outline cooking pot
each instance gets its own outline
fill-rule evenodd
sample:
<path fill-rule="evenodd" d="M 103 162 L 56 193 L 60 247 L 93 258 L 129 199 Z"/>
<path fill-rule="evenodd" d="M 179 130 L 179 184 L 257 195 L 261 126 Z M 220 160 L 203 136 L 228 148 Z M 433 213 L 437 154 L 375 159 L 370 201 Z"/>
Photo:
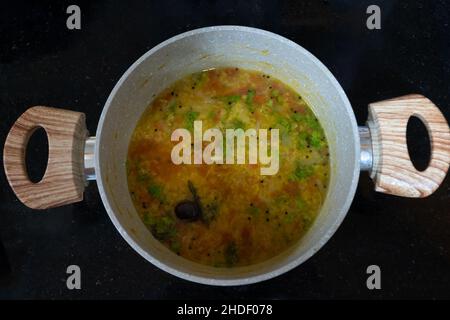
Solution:
<path fill-rule="evenodd" d="M 102 112 L 95 137 L 89 137 L 86 129 L 84 113 L 40 106 L 30 108 L 14 123 L 7 137 L 4 148 L 4 167 L 9 183 L 19 199 L 30 208 L 43 209 L 81 201 L 88 180 L 96 180 L 103 203 L 114 225 L 126 241 L 143 257 L 158 267 L 180 278 L 211 285 L 240 285 L 262 281 L 279 275 L 303 263 L 323 246 L 342 222 L 353 199 L 361 170 L 369 171 L 377 191 L 403 197 L 426 197 L 436 190 L 445 177 L 450 161 L 450 134 L 448 124 L 439 110 L 428 98 L 415 94 L 369 104 L 369 117 L 365 126 L 358 127 L 350 102 L 336 79 L 320 61 L 299 45 L 276 34 L 258 29 L 238 26 L 216 26 L 186 32 L 163 42 L 146 53 L 131 66 L 118 81 L 108 98 Z M 257 70 L 277 78 L 289 85 L 305 99 L 321 122 L 329 143 L 331 169 L 328 193 L 315 222 L 303 238 L 292 248 L 265 262 L 244 267 L 216 268 L 199 264 L 185 259 L 172 252 L 154 238 L 137 214 L 128 191 L 126 169 L 127 150 L 131 135 L 140 116 L 157 94 L 181 77 L 201 70 L 226 66 Z M 25 167 L 25 151 L 29 137 L 38 126 L 44 128 L 48 136 L 49 154 L 46 172 L 40 182 L 34 184 L 29 180 Z M 431 155 L 428 167 L 423 171 L 416 170 L 409 157 L 406 141 L 406 125 L 411 116 L 417 116 L 427 127 L 431 145 Z"/>

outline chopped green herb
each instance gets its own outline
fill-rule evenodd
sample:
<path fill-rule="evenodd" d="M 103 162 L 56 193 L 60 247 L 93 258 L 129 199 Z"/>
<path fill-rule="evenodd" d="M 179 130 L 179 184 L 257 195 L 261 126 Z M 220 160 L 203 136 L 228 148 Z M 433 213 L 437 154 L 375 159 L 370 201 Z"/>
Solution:
<path fill-rule="evenodd" d="M 305 117 L 304 116 L 304 121 L 308 127 L 312 129 L 313 130 L 321 130 L 320 124 L 319 123 L 317 119 L 313 114 L 310 114 Z"/>
<path fill-rule="evenodd" d="M 149 178 L 148 178 L 146 182 L 148 183 L 147 190 L 148 193 L 153 197 L 159 200 L 160 201 L 164 201 L 164 196 L 162 187 L 154 182 Z"/>
<path fill-rule="evenodd" d="M 229 95 L 231 96 L 226 96 L 222 97 L 222 100 L 227 104 L 225 105 L 231 106 L 237 102 L 240 101 L 241 97 L 242 96 L 236 95 Z"/>
<path fill-rule="evenodd" d="M 299 122 L 302 120 L 302 115 L 298 113 L 293 113 L 291 116 L 294 121 Z"/>
<path fill-rule="evenodd" d="M 236 118 L 232 120 L 232 127 L 236 129 L 242 128 L 240 129 L 245 129 L 245 123 L 241 120 Z"/>
<path fill-rule="evenodd" d="M 276 126 L 283 132 L 281 133 L 286 133 L 290 132 L 292 125 L 291 127 L 291 122 L 286 118 L 282 117 L 278 117 L 276 122 Z"/>
<path fill-rule="evenodd" d="M 186 114 L 185 123 L 186 121 L 186 128 L 189 130 L 193 130 L 193 124 L 195 120 L 196 120 L 199 115 L 199 112 L 189 111 Z"/>
<path fill-rule="evenodd" d="M 299 137 L 298 144 L 298 149 L 303 149 L 307 147 L 309 142 L 309 136 L 307 132 L 303 131 L 299 134 L 298 139 Z"/>
<path fill-rule="evenodd" d="M 314 171 L 313 167 L 308 165 L 304 165 L 300 163 L 297 163 L 296 167 L 293 173 L 293 179 L 298 181 L 306 179 L 314 173 Z"/>
<path fill-rule="evenodd" d="M 255 95 L 255 90 L 251 89 L 250 88 L 247 92 L 246 101 L 245 101 L 247 106 L 250 108 L 250 111 L 253 111 L 253 99 Z"/>
<path fill-rule="evenodd" d="M 145 214 L 143 221 L 149 227 L 154 237 L 160 240 L 167 240 L 174 237 L 176 233 L 175 222 L 174 218 L 169 215 L 162 216 L 158 217 L 154 217 L 149 214 Z"/>
<path fill-rule="evenodd" d="M 275 89 L 271 91 L 271 97 L 275 99 L 275 100 L 278 104 L 282 104 L 283 102 L 283 98 L 279 91 L 280 90 Z"/>
<path fill-rule="evenodd" d="M 274 97 L 278 97 L 280 93 L 279 90 L 275 89 L 271 91 L 271 96 Z"/>
<path fill-rule="evenodd" d="M 312 132 L 310 137 L 309 140 L 310 143 L 312 147 L 318 148 L 325 144 L 323 140 L 323 136 L 321 132 L 316 130 Z"/>
<path fill-rule="evenodd" d="M 237 247 L 234 241 L 231 241 L 226 247 L 224 252 L 225 262 L 227 267 L 231 267 L 238 262 L 238 252 Z"/>

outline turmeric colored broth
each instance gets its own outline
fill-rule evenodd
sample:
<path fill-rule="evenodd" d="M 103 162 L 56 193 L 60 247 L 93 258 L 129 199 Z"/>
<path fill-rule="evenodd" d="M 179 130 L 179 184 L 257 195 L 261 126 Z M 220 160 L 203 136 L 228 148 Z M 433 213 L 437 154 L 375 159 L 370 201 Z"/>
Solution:
<path fill-rule="evenodd" d="M 193 261 L 217 267 L 243 266 L 261 262 L 277 255 L 298 242 L 314 221 L 326 196 L 330 168 L 328 147 L 323 130 L 315 116 L 302 98 L 288 86 L 270 76 L 258 72 L 233 68 L 224 68 L 204 71 L 190 75 L 178 81 L 158 95 L 143 114 L 134 131 L 130 142 L 127 163 L 128 185 L 136 209 L 145 224 L 156 238 L 178 255 Z M 171 142 L 171 133 L 178 128 L 185 128 L 193 132 L 193 120 L 203 120 L 203 129 L 218 128 L 223 132 L 230 128 L 278 128 L 280 137 L 279 170 L 275 175 L 260 175 L 260 164 L 228 165 L 224 164 L 176 165 L 171 161 L 171 152 L 176 142 Z M 194 198 L 188 184 L 195 188 L 202 214 L 200 218 L 194 221 L 179 219 L 173 210 L 181 201 Z"/>

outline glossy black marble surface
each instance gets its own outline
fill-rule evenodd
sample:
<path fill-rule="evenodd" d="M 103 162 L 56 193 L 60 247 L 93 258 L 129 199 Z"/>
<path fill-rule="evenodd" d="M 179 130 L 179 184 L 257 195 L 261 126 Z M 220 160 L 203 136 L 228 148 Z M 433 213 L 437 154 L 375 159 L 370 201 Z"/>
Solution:
<path fill-rule="evenodd" d="M 199 27 L 226 24 L 253 26 L 275 32 L 296 42 L 311 52 L 325 64 L 340 82 L 351 102 L 360 125 L 367 119 L 367 103 L 409 93 L 423 93 L 439 106 L 449 121 L 450 117 L 450 3 L 443 1 L 375 1 L 381 8 L 382 30 L 368 30 L 366 9 L 373 1 L 325 1 L 167 1 L 57 1 L 12 2 L 0 4 L 0 144 L 3 145 L 7 132 L 18 116 L 30 106 L 40 104 L 86 112 L 88 129 L 94 134 L 103 105 L 115 83 L 129 66 L 146 51 L 171 36 Z M 0 169 L 0 298 L 17 299 L 52 298 L 147 298 L 152 299 L 181 298 L 265 298 L 269 299 L 328 298 L 450 298 L 450 180 L 448 176 L 436 193 L 425 199 L 407 199 L 375 193 L 367 173 L 362 173 L 356 196 L 345 220 L 334 236 L 315 256 L 299 267 L 277 278 L 254 285 L 235 287 L 211 287 L 180 280 L 158 269 L 139 256 L 121 237 L 112 224 L 100 200 L 95 182 L 88 185 L 83 202 L 40 212 L 28 209 L 16 199 Z M 45 145 L 36 140 L 29 151 L 31 175 L 44 169 Z M 69 4 L 79 4 L 82 14 L 82 30 L 71 31 L 66 28 L 66 9 Z M 413 141 L 419 162 L 426 163 L 427 142 L 421 129 L 412 129 L 407 136 Z M 69 291 L 66 287 L 66 267 L 73 263 L 82 268 L 82 289 Z M 380 265 L 382 275 L 382 289 L 370 291 L 366 287 L 366 267 L 372 264 Z"/>

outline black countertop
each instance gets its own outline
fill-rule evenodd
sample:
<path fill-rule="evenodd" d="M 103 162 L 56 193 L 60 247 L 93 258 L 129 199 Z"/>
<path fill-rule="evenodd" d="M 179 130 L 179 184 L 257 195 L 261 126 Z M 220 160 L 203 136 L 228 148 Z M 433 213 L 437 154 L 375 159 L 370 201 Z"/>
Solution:
<path fill-rule="evenodd" d="M 214 1 L 208 2 L 168 0 L 164 1 L 76 2 L 82 9 L 82 30 L 71 31 L 66 28 L 66 8 L 70 3 L 42 1 L 0 4 L 0 144 L 3 145 L 8 130 L 20 114 L 32 105 L 46 105 L 86 112 L 88 129 L 94 134 L 103 105 L 115 83 L 129 66 L 146 51 L 169 37 L 198 27 L 226 24 L 254 26 L 280 34 L 298 43 L 314 54 L 331 70 L 346 91 L 360 125 L 367 119 L 367 103 L 409 93 L 420 93 L 428 97 L 440 107 L 446 117 L 450 120 L 450 4 L 445 1 L 375 1 L 381 8 L 382 30 L 368 30 L 366 8 L 374 1 Z M 449 198 L 450 180 L 448 176 L 436 194 L 424 199 L 407 199 L 375 193 L 367 173 L 361 175 L 357 193 L 346 218 L 332 239 L 314 256 L 301 266 L 277 278 L 258 284 L 236 287 L 211 287 L 180 280 L 158 269 L 139 256 L 121 237 L 108 218 L 94 182 L 87 188 L 84 202 L 44 211 L 30 210 L 18 201 L 7 184 L 4 172 L 0 169 L 0 298 L 268 298 L 273 299 L 308 298 L 450 298 L 450 221 Z M 36 139 L 29 151 L 34 162 L 29 164 L 32 175 L 44 169 L 45 145 Z M 413 129 L 408 134 L 420 162 L 426 163 L 427 142 L 421 129 Z M 73 263 L 82 268 L 82 290 L 66 289 L 66 267 Z M 381 267 L 382 290 L 366 289 L 366 267 L 372 263 Z"/>

